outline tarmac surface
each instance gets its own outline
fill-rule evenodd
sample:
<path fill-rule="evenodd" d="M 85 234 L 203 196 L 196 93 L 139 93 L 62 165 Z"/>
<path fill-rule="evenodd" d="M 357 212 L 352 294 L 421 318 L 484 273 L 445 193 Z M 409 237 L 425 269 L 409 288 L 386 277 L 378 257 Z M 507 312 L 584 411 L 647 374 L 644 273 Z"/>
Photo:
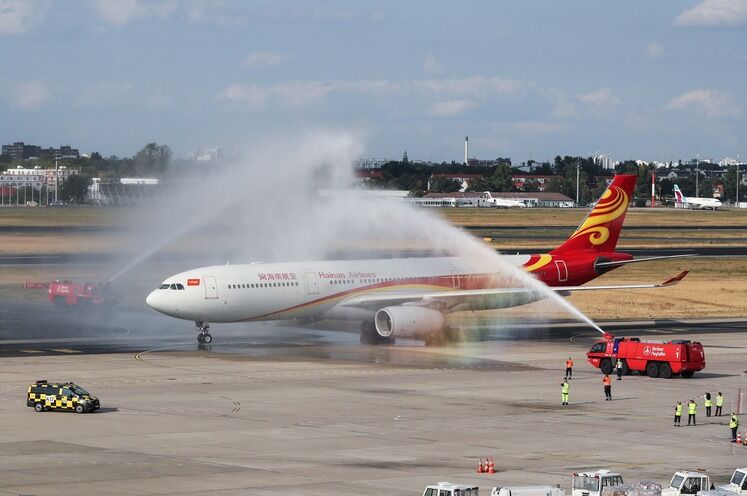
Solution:
<path fill-rule="evenodd" d="M 747 364 L 747 322 L 736 319 L 721 321 L 619 322 L 615 334 L 647 334 L 650 339 L 699 339 L 706 347 L 707 368 L 692 379 L 653 379 L 633 374 L 613 383 L 613 402 L 604 401 L 600 373 L 584 361 L 584 353 L 599 336 L 572 323 L 548 326 L 531 339 L 515 339 L 513 334 L 487 333 L 488 340 L 441 348 L 427 348 L 417 341 L 403 341 L 394 346 L 359 346 L 356 333 L 333 330 L 320 323 L 312 330 L 288 325 L 251 324 L 214 327 L 211 347 L 198 347 L 190 324 L 148 313 L 124 312 L 95 319 L 39 305 L 22 307 L 0 305 L 0 418 L 0 494 L 60 495 L 103 492 L 107 494 L 324 495 L 422 494 L 423 486 L 443 480 L 478 484 L 486 495 L 494 485 L 558 484 L 569 490 L 571 472 L 602 467 L 620 470 L 628 481 L 650 479 L 666 484 L 676 469 L 705 469 L 716 483 L 726 483 L 734 468 L 747 465 L 747 449 L 729 443 L 728 417 L 706 418 L 700 397 L 697 427 L 672 427 L 673 404 L 723 390 L 728 414 L 744 383 Z M 102 410 L 94 414 L 36 413 L 25 405 L 25 388 L 36 379 L 74 380 L 101 398 Z M 568 407 L 560 407 L 560 384 L 568 355 L 576 359 Z M 494 456 L 498 474 L 475 475 L 479 457 Z"/>

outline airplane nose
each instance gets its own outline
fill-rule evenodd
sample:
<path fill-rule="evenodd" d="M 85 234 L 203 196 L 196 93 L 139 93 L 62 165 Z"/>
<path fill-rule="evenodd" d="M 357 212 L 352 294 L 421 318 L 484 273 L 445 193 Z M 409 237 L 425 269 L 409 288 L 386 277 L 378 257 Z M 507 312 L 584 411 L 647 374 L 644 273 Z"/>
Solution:
<path fill-rule="evenodd" d="M 146 304 L 148 305 L 152 308 L 158 311 L 161 311 L 161 306 L 159 301 L 160 299 L 157 290 L 153 290 L 147 297 L 146 300 Z"/>

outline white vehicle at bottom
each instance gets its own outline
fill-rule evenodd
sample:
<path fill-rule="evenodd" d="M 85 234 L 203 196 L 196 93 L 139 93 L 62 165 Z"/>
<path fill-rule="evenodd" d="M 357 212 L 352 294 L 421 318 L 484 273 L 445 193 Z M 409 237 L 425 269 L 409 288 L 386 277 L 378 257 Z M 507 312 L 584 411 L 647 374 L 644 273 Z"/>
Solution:
<path fill-rule="evenodd" d="M 662 489 L 661 496 L 670 496 L 695 495 L 702 491 L 707 491 L 711 489 L 711 484 L 709 476 L 698 472 L 684 471 L 677 471 L 672 478 L 669 487 Z"/>
<path fill-rule="evenodd" d="M 621 474 L 612 472 L 610 470 L 600 469 L 592 472 L 574 473 L 572 481 L 572 496 L 601 496 L 603 488 L 611 486 L 618 486 L 623 484 L 623 478 Z"/>
<path fill-rule="evenodd" d="M 460 484 L 454 484 L 447 482 L 440 482 L 435 485 L 430 485 L 426 487 L 423 493 L 423 496 L 479 496 L 479 487 L 477 486 Z"/>
<path fill-rule="evenodd" d="M 566 496 L 566 491 L 557 486 L 546 486 L 538 485 L 536 486 L 529 486 L 493 487 L 491 494 L 491 496 Z"/>
<path fill-rule="evenodd" d="M 722 491 L 727 491 L 735 494 L 738 496 L 743 496 L 747 495 L 747 468 L 737 468 L 733 474 L 728 485 L 720 486 L 716 489 Z"/>

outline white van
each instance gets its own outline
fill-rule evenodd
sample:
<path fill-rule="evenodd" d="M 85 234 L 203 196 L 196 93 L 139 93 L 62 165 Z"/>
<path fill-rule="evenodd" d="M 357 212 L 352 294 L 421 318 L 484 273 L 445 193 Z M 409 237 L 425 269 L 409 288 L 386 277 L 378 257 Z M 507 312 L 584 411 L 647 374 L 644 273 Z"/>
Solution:
<path fill-rule="evenodd" d="M 427 486 L 424 491 L 423 496 L 479 496 L 479 487 L 471 485 L 455 484 L 447 482 L 439 482 L 439 484 Z"/>

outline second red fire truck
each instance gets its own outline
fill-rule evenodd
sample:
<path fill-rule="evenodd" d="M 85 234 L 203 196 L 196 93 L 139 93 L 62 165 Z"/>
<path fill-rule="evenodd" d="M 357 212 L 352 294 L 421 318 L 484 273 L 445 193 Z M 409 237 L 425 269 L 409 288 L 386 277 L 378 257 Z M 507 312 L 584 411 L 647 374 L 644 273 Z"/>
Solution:
<path fill-rule="evenodd" d="M 676 375 L 680 375 L 685 378 L 691 378 L 695 372 L 705 369 L 705 362 L 704 349 L 702 343 L 685 340 L 674 340 L 663 343 L 642 341 L 638 338 L 619 338 L 611 337 L 594 344 L 587 353 L 588 362 L 606 374 L 612 373 L 617 359 L 621 360 L 623 374 L 629 374 L 636 370 L 642 375 L 653 377 L 670 378 Z"/>

